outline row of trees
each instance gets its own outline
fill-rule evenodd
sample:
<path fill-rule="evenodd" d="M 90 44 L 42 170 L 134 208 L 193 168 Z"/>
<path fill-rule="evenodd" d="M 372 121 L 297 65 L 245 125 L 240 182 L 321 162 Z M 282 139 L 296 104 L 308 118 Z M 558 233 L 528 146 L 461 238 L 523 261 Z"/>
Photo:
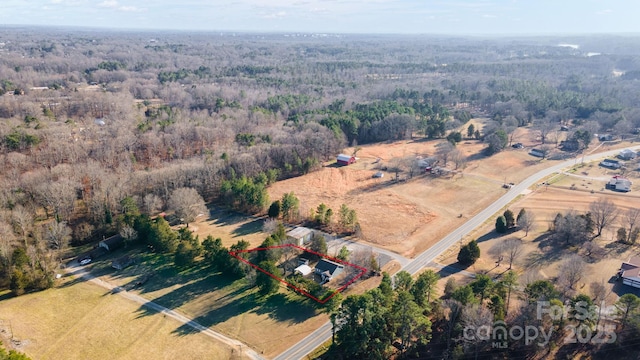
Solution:
<path fill-rule="evenodd" d="M 334 338 L 333 346 L 331 351 L 335 358 L 344 359 L 355 358 L 386 359 L 393 353 L 392 344 L 397 343 L 401 356 L 417 356 L 424 351 L 431 338 L 432 331 L 430 317 L 435 299 L 436 284 L 439 278 L 437 274 L 429 270 L 421 274 L 415 281 L 407 272 L 396 273 L 395 282 L 384 272 L 380 286 L 361 295 L 348 296 L 331 316 Z"/>
<path fill-rule="evenodd" d="M 521 229 L 525 231 L 525 237 L 528 236 L 529 230 L 530 232 L 535 224 L 535 216 L 532 212 L 527 212 L 525 208 L 522 208 L 518 213 L 517 217 L 514 217 L 514 213 L 508 209 L 504 211 L 504 213 L 496 218 L 495 227 L 496 233 L 503 234 L 516 228 L 516 226 Z"/>
<path fill-rule="evenodd" d="M 559 240 L 567 244 L 582 244 L 592 241 L 601 236 L 606 229 L 612 226 L 616 223 L 620 225 L 616 233 L 616 239 L 621 242 L 630 244 L 634 244 L 637 240 L 640 233 L 638 226 L 640 223 L 640 211 L 636 208 L 630 208 L 625 211 L 621 211 L 612 201 L 603 198 L 592 202 L 589 206 L 589 211 L 583 214 L 573 211 L 569 211 L 564 214 L 558 213 L 553 222 L 552 231 L 554 236 Z"/>

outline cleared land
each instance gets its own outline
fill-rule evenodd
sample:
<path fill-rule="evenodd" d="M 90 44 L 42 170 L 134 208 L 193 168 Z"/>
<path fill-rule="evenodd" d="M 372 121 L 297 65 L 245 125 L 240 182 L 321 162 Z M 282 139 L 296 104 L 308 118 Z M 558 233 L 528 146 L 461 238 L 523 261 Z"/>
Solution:
<path fill-rule="evenodd" d="M 202 334 L 185 334 L 180 332 L 181 324 L 160 314 L 143 314 L 137 304 L 115 295 L 111 295 L 104 289 L 95 285 L 67 277 L 58 287 L 34 294 L 29 294 L 0 301 L 0 313 L 4 334 L 9 335 L 12 330 L 14 339 L 21 340 L 18 349 L 34 359 L 155 359 L 236 359 L 238 351 L 222 344 Z"/>
<path fill-rule="evenodd" d="M 249 287 L 246 279 L 232 280 L 212 271 L 204 266 L 181 272 L 174 267 L 171 259 L 167 259 L 162 256 L 142 252 L 138 254 L 139 263 L 118 272 L 110 268 L 110 258 L 104 258 L 94 263 L 92 272 L 98 275 L 104 280 L 170 309 L 176 310 L 200 324 L 246 344 L 263 356 L 270 357 L 284 351 L 292 341 L 298 341 L 328 320 L 327 316 L 318 312 L 313 302 L 305 297 L 283 289 L 280 293 L 264 299 L 257 293 L 257 289 Z M 176 332 L 183 335 L 188 335 L 197 331 L 187 326 L 181 326 Z M 144 307 L 139 307 L 140 316 L 154 316 L 155 312 Z M 135 285 L 140 279 L 149 277 L 143 285 Z M 120 254 L 116 253 L 112 257 L 116 257 Z"/>
<path fill-rule="evenodd" d="M 264 241 L 269 234 L 262 231 L 264 220 L 260 218 L 253 218 L 241 214 L 229 212 L 218 208 L 210 207 L 210 218 L 199 217 L 196 222 L 190 224 L 189 227 L 194 233 L 200 237 L 201 241 L 209 235 L 222 240 L 223 246 L 229 247 L 241 240 L 247 241 L 251 244 L 251 248 L 256 247 Z"/>
<path fill-rule="evenodd" d="M 435 155 L 438 142 L 421 140 L 401 141 L 388 144 L 365 145 L 357 154 L 359 159 L 356 164 L 344 167 L 335 167 L 332 162 L 320 170 L 307 175 L 278 182 L 269 189 L 270 199 L 279 199 L 283 193 L 293 191 L 301 200 L 300 212 L 303 216 L 323 202 L 336 211 L 343 203 L 356 210 L 363 232 L 362 241 L 391 250 L 407 257 L 412 257 L 426 249 L 499 197 L 506 190 L 501 186 L 506 182 L 518 182 L 548 165 L 548 161 L 530 156 L 527 149 L 508 149 L 491 157 L 482 156 L 482 149 L 486 146 L 476 141 L 465 141 L 456 146 L 470 159 L 465 168 L 451 174 L 437 177 L 421 173 L 405 181 L 395 182 L 395 173 L 385 172 L 384 178 L 371 178 L 378 169 L 390 168 L 400 159 L 415 160 Z M 521 129 L 524 133 L 517 140 L 528 145 L 525 139 L 529 136 L 527 130 Z M 407 172 L 399 174 L 401 178 L 408 178 Z M 345 153 L 350 154 L 354 149 L 346 149 Z M 450 162 L 447 167 L 454 169 Z"/>
<path fill-rule="evenodd" d="M 506 271 L 509 264 L 503 261 L 500 267 L 496 267 L 495 258 L 488 254 L 493 245 L 512 237 L 523 238 L 523 253 L 514 264 L 514 269 L 523 275 L 521 281 L 540 278 L 553 279 L 558 276 L 558 267 L 561 261 L 570 255 L 576 253 L 581 254 L 587 264 L 586 271 L 577 287 L 579 292 L 589 294 L 589 283 L 604 281 L 609 293 L 606 300 L 610 305 L 620 296 L 628 292 L 638 293 L 638 291 L 613 280 L 622 261 L 626 261 L 631 255 L 640 255 L 640 249 L 636 246 L 623 245 L 615 242 L 615 233 L 620 224 L 614 224 L 606 229 L 601 236 L 593 241 L 604 250 L 602 255 L 588 256 L 582 248 L 575 246 L 568 246 L 548 238 L 546 234 L 557 213 L 564 213 L 570 209 L 583 213 L 588 211 L 590 203 L 602 198 L 609 199 L 623 212 L 632 207 L 637 208 L 640 203 L 640 195 L 636 192 L 622 193 L 604 189 L 605 181 L 619 172 L 600 167 L 592 162 L 567 173 L 576 175 L 561 174 L 551 177 L 549 186 L 541 186 L 512 203 L 509 207 L 515 214 L 523 207 L 536 215 L 536 223 L 534 229 L 525 237 L 524 231 L 518 231 L 504 235 L 496 234 L 494 230 L 495 217 L 488 221 L 462 242 L 474 239 L 478 239 L 482 257 L 466 271 L 484 273 L 496 276 Z M 456 266 L 456 258 L 459 248 L 455 247 L 451 249 L 438 260 L 444 264 Z M 625 175 L 637 184 L 640 180 L 637 172 L 630 172 Z"/>

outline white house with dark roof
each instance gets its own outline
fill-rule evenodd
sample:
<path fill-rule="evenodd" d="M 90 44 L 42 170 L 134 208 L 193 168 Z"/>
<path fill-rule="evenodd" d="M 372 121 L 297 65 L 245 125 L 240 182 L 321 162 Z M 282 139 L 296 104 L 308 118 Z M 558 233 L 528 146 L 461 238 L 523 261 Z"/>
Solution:
<path fill-rule="evenodd" d="M 623 262 L 620 269 L 619 274 L 623 281 L 623 284 L 638 288 L 640 288 L 640 256 L 632 256 L 627 262 Z"/>

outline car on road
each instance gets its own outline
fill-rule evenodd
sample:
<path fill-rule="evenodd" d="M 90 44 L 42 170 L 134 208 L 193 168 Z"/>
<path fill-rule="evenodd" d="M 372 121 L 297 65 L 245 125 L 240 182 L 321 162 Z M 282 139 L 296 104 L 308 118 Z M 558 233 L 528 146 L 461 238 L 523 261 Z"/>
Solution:
<path fill-rule="evenodd" d="M 519 149 L 521 149 L 525 146 L 521 143 L 516 143 L 512 145 L 512 148 Z"/>
<path fill-rule="evenodd" d="M 92 262 L 92 258 L 90 257 L 84 257 L 86 258 L 82 258 L 79 262 L 80 265 L 86 265 Z"/>
<path fill-rule="evenodd" d="M 372 177 L 375 178 L 383 178 L 384 174 L 383 172 L 379 171 L 375 173 L 374 173 Z"/>

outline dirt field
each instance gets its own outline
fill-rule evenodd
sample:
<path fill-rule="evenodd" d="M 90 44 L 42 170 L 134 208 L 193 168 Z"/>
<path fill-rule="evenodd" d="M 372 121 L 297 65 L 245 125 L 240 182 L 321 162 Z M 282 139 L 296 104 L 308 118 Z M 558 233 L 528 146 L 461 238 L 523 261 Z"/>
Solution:
<path fill-rule="evenodd" d="M 0 301 L 0 324 L 6 336 L 13 330 L 13 337 L 22 344 L 16 348 L 34 359 L 198 359 L 235 359 L 234 350 L 204 335 L 195 333 L 186 335 L 177 331 L 183 324 L 158 314 L 140 316 L 138 305 L 117 295 L 109 295 L 103 288 L 84 282 L 75 283 L 71 280 L 65 280 L 60 287 L 33 294 L 29 294 Z"/>
<path fill-rule="evenodd" d="M 464 169 L 451 176 L 433 177 L 422 173 L 407 181 L 395 182 L 393 172 L 384 172 L 384 178 L 371 178 L 378 169 L 390 168 L 399 158 L 422 158 L 435 155 L 435 146 L 439 141 L 404 141 L 363 146 L 358 153 L 358 162 L 350 166 L 336 168 L 331 161 L 322 170 L 276 183 L 269 188 L 270 199 L 279 199 L 283 193 L 293 191 L 300 200 L 300 212 L 303 216 L 323 202 L 336 211 L 343 203 L 356 210 L 363 232 L 362 240 L 388 249 L 411 258 L 429 247 L 504 193 L 502 186 L 505 182 L 518 182 L 544 167 L 549 166 L 548 160 L 542 160 L 528 155 L 528 149 L 508 149 L 491 157 L 481 156 L 485 145 L 474 140 L 460 143 L 458 147 L 470 160 Z M 526 129 L 519 129 L 524 133 L 516 139 L 528 146 Z M 345 149 L 344 153 L 351 153 L 354 149 Z M 448 164 L 448 168 L 453 169 L 453 164 Z M 400 174 L 403 179 L 408 174 Z"/>

